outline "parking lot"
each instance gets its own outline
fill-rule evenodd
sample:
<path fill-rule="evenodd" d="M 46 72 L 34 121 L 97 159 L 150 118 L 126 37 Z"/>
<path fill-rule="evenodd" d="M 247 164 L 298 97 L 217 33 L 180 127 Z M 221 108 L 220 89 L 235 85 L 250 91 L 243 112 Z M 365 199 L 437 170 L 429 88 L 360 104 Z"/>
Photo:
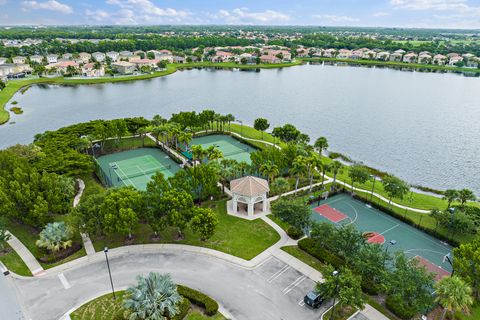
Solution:
<path fill-rule="evenodd" d="M 319 316 L 331 305 L 327 302 L 323 303 L 321 307 L 314 310 L 309 307 L 304 305 L 303 299 L 305 295 L 315 287 L 315 282 L 287 264 L 274 257 L 271 257 L 255 269 L 254 272 L 263 278 L 272 289 L 272 296 L 283 295 L 287 297 L 300 308 L 310 310 L 312 316 L 317 315 Z"/>

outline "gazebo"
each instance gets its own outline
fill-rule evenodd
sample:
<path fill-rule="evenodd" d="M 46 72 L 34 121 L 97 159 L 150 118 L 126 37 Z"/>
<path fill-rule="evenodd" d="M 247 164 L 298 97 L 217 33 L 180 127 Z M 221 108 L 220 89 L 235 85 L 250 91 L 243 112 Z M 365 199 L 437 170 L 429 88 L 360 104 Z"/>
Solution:
<path fill-rule="evenodd" d="M 249 218 L 253 217 L 255 213 L 266 213 L 268 210 L 268 203 L 267 194 L 269 191 L 269 186 L 267 180 L 252 176 L 248 176 L 241 178 L 230 181 L 230 186 L 232 194 L 232 214 L 246 214 Z M 260 203 L 262 206 L 256 205 Z"/>

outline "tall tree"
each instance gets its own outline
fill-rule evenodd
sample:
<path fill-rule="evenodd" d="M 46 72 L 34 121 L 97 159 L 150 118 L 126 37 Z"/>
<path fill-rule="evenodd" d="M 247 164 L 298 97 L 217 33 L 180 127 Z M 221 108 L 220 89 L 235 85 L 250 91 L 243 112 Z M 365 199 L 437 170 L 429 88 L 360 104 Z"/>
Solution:
<path fill-rule="evenodd" d="M 263 118 L 256 118 L 254 122 L 254 128 L 262 132 L 262 141 L 264 136 L 264 131 L 268 129 L 270 126 L 270 125 L 267 119 Z"/>
<path fill-rule="evenodd" d="M 289 173 L 295 177 L 295 196 L 297 193 L 298 187 L 300 179 L 306 175 L 307 173 L 307 167 L 305 157 L 301 156 L 297 156 L 293 162 L 292 166 L 289 171 Z"/>
<path fill-rule="evenodd" d="M 289 224 L 295 228 L 299 230 L 305 231 L 310 228 L 312 223 L 311 218 L 311 208 L 300 199 L 294 200 L 283 197 L 273 203 L 271 209 L 273 214 Z"/>
<path fill-rule="evenodd" d="M 475 201 L 476 199 L 476 197 L 472 191 L 468 189 L 463 189 L 458 192 L 458 199 L 461 203 L 461 206 L 465 206 L 466 202 L 469 201 Z"/>
<path fill-rule="evenodd" d="M 383 178 L 383 183 L 384 189 L 389 197 L 389 206 L 391 206 L 392 200 L 394 198 L 403 199 L 404 196 L 408 193 L 409 189 L 410 189 L 408 184 L 402 180 L 392 175 L 387 175 L 387 176 Z"/>
<path fill-rule="evenodd" d="M 279 174 L 279 170 L 277 166 L 278 165 L 276 165 L 270 161 L 267 161 L 260 166 L 259 170 L 262 175 L 266 177 L 269 183 Z"/>
<path fill-rule="evenodd" d="M 471 242 L 462 244 L 458 247 L 453 250 L 453 257 L 454 255 L 453 265 L 455 272 L 455 274 L 459 276 L 464 280 L 472 287 L 475 298 L 478 300 L 480 299 L 480 237 L 478 237 Z"/>
<path fill-rule="evenodd" d="M 343 164 L 337 160 L 334 160 L 331 165 L 330 168 L 333 174 L 333 181 L 331 191 L 335 190 L 337 179 L 338 172 L 339 173 L 340 173 L 343 167 Z"/>
<path fill-rule="evenodd" d="M 139 274 L 137 277 L 137 284 L 129 287 L 126 291 L 127 297 L 123 303 L 127 316 L 128 320 L 165 320 L 174 318 L 179 312 L 179 303 L 183 300 L 177 291 L 177 287 L 171 278 L 169 274 L 162 274 L 151 272 L 145 277 Z"/>
<path fill-rule="evenodd" d="M 451 189 L 446 189 L 444 193 L 443 200 L 447 200 L 448 204 L 446 209 L 448 209 L 450 208 L 453 201 L 457 200 L 459 196 L 459 192 L 457 190 Z"/>
<path fill-rule="evenodd" d="M 456 276 L 445 277 L 435 284 L 434 288 L 435 288 L 436 301 L 441 305 L 444 311 L 440 320 L 444 320 L 447 312 L 451 313 L 453 319 L 455 319 L 455 312 L 461 312 L 468 315 L 470 306 L 473 304 L 472 289 L 460 278 Z"/>
<path fill-rule="evenodd" d="M 364 166 L 360 164 L 355 164 L 349 167 L 349 172 L 348 174 L 351 180 L 351 188 L 352 194 L 354 191 L 354 184 L 357 183 L 363 184 L 364 183 L 369 179 L 370 175 L 367 168 Z"/>
<path fill-rule="evenodd" d="M 193 231 L 200 234 L 201 240 L 205 241 L 213 236 L 217 225 L 218 225 L 218 219 L 215 213 L 209 208 L 205 208 L 195 207 L 193 210 L 193 217 L 191 221 L 191 227 Z"/>
<path fill-rule="evenodd" d="M 327 138 L 323 137 L 320 137 L 315 141 L 314 146 L 317 150 L 320 156 L 322 156 L 323 151 L 327 149 L 329 147 Z"/>

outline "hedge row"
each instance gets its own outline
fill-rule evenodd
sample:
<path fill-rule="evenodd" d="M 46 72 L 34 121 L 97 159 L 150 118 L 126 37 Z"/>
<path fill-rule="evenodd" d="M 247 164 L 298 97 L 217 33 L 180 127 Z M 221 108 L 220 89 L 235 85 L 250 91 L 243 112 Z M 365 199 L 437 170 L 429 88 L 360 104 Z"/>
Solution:
<path fill-rule="evenodd" d="M 178 307 L 179 307 L 179 313 L 170 320 L 183 320 L 187 315 L 190 309 L 191 303 L 189 299 L 185 298 L 184 298 Z"/>
<path fill-rule="evenodd" d="M 215 315 L 218 311 L 219 306 L 217 302 L 208 296 L 196 290 L 180 285 L 178 285 L 177 288 L 178 293 L 189 300 L 191 303 L 196 305 L 205 309 L 205 314 L 209 316 Z"/>
<path fill-rule="evenodd" d="M 407 308 L 405 308 L 401 302 L 389 295 L 386 299 L 385 304 L 388 310 L 392 312 L 397 316 L 402 319 L 406 320 L 410 319 L 415 316 L 416 312 Z"/>
<path fill-rule="evenodd" d="M 319 245 L 317 241 L 310 238 L 306 238 L 298 241 L 298 247 L 313 256 L 319 260 L 323 263 L 332 265 L 333 267 L 338 268 L 345 266 L 345 261 L 341 258 Z"/>

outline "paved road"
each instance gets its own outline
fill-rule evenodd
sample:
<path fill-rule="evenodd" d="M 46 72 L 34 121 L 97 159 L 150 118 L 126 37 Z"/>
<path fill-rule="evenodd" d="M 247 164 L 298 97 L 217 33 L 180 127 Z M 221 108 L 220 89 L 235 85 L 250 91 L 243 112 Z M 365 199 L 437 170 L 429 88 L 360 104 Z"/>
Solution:
<path fill-rule="evenodd" d="M 14 286 L 13 280 L 10 275 L 8 276 L 4 276 L 3 273 L 0 273 L 0 320 L 25 320 L 24 316 L 15 293 L 16 292 Z"/>
<path fill-rule="evenodd" d="M 153 252 L 131 253 L 123 253 L 110 259 L 113 277 L 116 288 L 124 288 L 133 283 L 136 275 L 153 271 L 170 273 L 176 282 L 200 290 L 217 300 L 235 319 L 264 320 L 282 320 L 319 319 L 322 310 L 312 310 L 304 306 L 301 301 L 304 294 L 314 286 L 314 282 L 276 258 L 272 257 L 252 270 L 247 269 L 226 261 L 206 255 L 179 251 L 178 253 Z M 100 260 L 86 265 L 74 267 L 59 274 L 51 274 L 31 279 L 15 279 L 24 300 L 28 314 L 34 320 L 56 320 L 68 311 L 101 294 L 109 291 L 110 286 L 105 262 Z"/>

